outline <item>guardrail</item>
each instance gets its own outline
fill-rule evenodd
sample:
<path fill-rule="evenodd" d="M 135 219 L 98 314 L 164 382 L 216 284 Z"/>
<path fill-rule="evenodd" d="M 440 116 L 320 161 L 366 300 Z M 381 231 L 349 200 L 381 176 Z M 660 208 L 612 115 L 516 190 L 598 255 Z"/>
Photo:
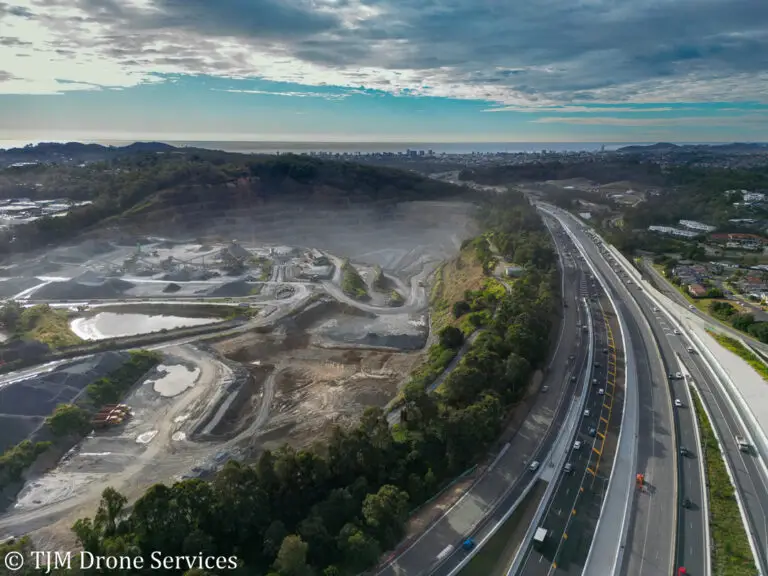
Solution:
<path fill-rule="evenodd" d="M 622 337 L 622 345 L 625 352 L 625 387 L 622 423 L 619 435 L 614 463 L 590 550 L 585 563 L 584 574 L 617 574 L 622 564 L 631 512 L 633 489 L 637 464 L 637 455 L 636 450 L 639 427 L 637 376 L 635 361 L 631 351 L 631 340 L 619 308 L 613 298 L 605 280 L 592 264 L 580 242 L 563 222 L 560 216 L 542 206 L 542 208 L 556 218 L 569 235 L 590 269 L 598 280 L 616 313 Z M 618 506 L 613 501 L 622 496 L 621 489 L 626 490 L 623 509 L 619 520 L 620 526 L 618 542 L 614 530 L 606 529 L 604 520 L 608 507 Z M 616 543 L 616 548 L 611 557 L 596 558 L 593 552 L 597 549 L 603 550 L 608 547 L 595 543 L 602 539 Z M 625 467 L 624 485 L 616 484 L 616 478 L 622 477 L 618 471 L 620 467 Z M 602 530 L 609 530 L 609 534 L 603 534 Z M 601 561 L 603 566 L 593 567 Z M 627 435 L 627 430 L 631 430 L 631 435 Z M 628 455 L 622 459 L 622 454 Z"/>

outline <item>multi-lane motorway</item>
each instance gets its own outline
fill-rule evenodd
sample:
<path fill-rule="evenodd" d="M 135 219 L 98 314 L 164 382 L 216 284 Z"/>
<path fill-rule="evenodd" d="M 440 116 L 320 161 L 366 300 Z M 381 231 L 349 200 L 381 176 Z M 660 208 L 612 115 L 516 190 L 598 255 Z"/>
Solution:
<path fill-rule="evenodd" d="M 719 433 L 725 449 L 725 455 L 733 471 L 738 490 L 744 500 L 746 516 L 755 540 L 758 559 L 764 570 L 768 567 L 768 481 L 765 477 L 755 454 L 746 454 L 740 451 L 735 441 L 735 436 L 741 434 L 741 427 L 721 387 L 702 358 L 687 351 L 687 345 L 677 336 L 668 340 L 682 360 L 685 367 L 690 373 L 693 381 L 699 390 L 713 420 L 713 425 Z M 669 326 L 667 316 L 654 311 L 654 305 L 644 296 L 639 300 L 646 310 L 655 315 L 658 326 L 666 332 L 673 332 L 674 328 Z"/>
<path fill-rule="evenodd" d="M 673 398 L 680 401 L 681 406 L 674 408 L 674 434 L 676 441 L 670 443 L 675 464 L 677 491 L 675 498 L 675 530 L 661 529 L 656 525 L 649 526 L 651 532 L 661 535 L 654 542 L 634 535 L 628 541 L 623 574 L 659 574 L 646 563 L 661 565 L 660 559 L 648 551 L 656 551 L 657 541 L 673 537 L 674 549 L 671 556 L 676 567 L 685 567 L 689 574 L 705 574 L 709 572 L 708 549 L 706 545 L 708 536 L 704 489 L 699 461 L 702 456 L 696 438 L 693 409 L 689 405 L 685 379 L 668 379 L 669 374 L 682 370 L 690 373 L 692 382 L 700 392 L 713 420 L 713 424 L 722 440 L 726 458 L 734 474 L 737 489 L 741 495 L 750 532 L 755 540 L 758 559 L 764 570 L 768 563 L 768 484 L 756 454 L 745 454 L 739 450 L 734 438 L 740 431 L 739 420 L 707 363 L 696 352 L 689 352 L 687 340 L 674 327 L 665 313 L 657 309 L 647 292 L 649 286 L 637 287 L 634 282 L 627 284 L 628 275 L 622 274 L 622 282 L 630 290 L 657 343 Z M 583 244 L 595 257 L 594 261 L 607 270 L 608 264 L 597 253 L 597 249 L 582 232 Z M 654 499 L 658 494 L 658 487 L 651 481 L 649 488 Z M 680 447 L 690 451 L 690 455 L 680 455 Z M 642 508 L 636 504 L 633 516 L 642 512 Z M 642 519 L 635 516 L 633 524 L 635 529 Z M 691 507 L 680 506 L 687 498 Z M 646 324 L 638 315 L 639 324 Z M 641 421 L 641 444 L 643 426 Z"/>
<path fill-rule="evenodd" d="M 591 369 L 589 392 L 574 440 L 570 445 L 566 467 L 558 474 L 556 491 L 548 504 L 545 515 L 539 525 L 548 531 L 543 543 L 530 544 L 525 552 L 525 559 L 518 573 L 522 575 L 545 576 L 553 574 L 581 574 L 591 545 L 595 527 L 599 517 L 606 486 L 609 478 L 622 414 L 623 396 L 623 352 L 620 338 L 615 336 L 619 330 L 615 317 L 609 309 L 610 303 L 605 297 L 601 298 L 595 279 L 586 278 L 580 287 L 581 296 L 589 299 L 595 331 L 595 361 Z"/>

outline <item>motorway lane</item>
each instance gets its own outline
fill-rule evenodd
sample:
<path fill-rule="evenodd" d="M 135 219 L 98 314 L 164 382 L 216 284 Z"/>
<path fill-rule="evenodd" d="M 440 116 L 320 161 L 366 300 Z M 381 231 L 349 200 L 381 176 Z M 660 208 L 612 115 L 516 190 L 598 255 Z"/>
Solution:
<path fill-rule="evenodd" d="M 631 576 L 657 576 L 670 573 L 674 562 L 674 544 L 676 528 L 677 497 L 675 484 L 677 451 L 673 434 L 671 399 L 665 371 L 653 336 L 640 318 L 642 314 L 628 294 L 628 285 L 614 273 L 602 257 L 591 238 L 575 224 L 570 228 L 581 241 L 591 260 L 604 276 L 625 321 L 630 337 L 636 363 L 638 383 L 640 387 L 639 428 L 637 443 L 637 472 L 646 475 L 646 489 L 636 491 L 629 524 L 621 574 Z"/>
<path fill-rule="evenodd" d="M 741 452 L 735 442 L 735 436 L 741 432 L 739 423 L 717 380 L 701 357 L 687 352 L 687 347 L 678 336 L 675 340 L 677 351 L 691 375 L 713 419 L 712 424 L 718 432 L 724 445 L 725 456 L 733 472 L 738 489 L 744 501 L 744 506 L 748 524 L 755 540 L 760 562 L 764 568 L 768 566 L 768 482 L 755 455 Z M 658 281 L 656 284 L 660 291 L 685 307 L 689 306 L 687 300 L 662 277 L 655 270 L 650 269 Z M 755 347 L 765 349 L 765 345 L 730 330 L 734 336 L 739 336 Z M 690 309 L 687 311 L 711 324 L 719 324 L 699 311 Z M 646 308 L 652 310 L 653 305 L 647 297 L 642 298 Z M 689 567 L 689 572 L 694 573 Z"/>
<path fill-rule="evenodd" d="M 678 450 L 678 503 L 682 503 L 683 499 L 689 498 L 693 505 L 688 509 L 680 507 L 678 514 L 676 549 L 676 566 L 683 566 L 692 574 L 706 574 L 707 554 L 705 523 L 709 520 L 704 516 L 704 484 L 698 459 L 702 457 L 694 423 L 695 413 L 692 407 L 686 406 L 687 402 L 686 383 L 684 379 L 670 379 L 669 384 L 673 398 L 679 399 L 684 406 L 674 408 Z M 677 354 L 685 354 L 685 348 L 679 336 L 674 334 L 673 327 L 666 323 L 660 312 L 653 313 L 653 307 L 645 296 L 640 296 L 638 300 L 644 313 L 648 319 L 659 346 L 666 369 L 670 373 L 679 372 L 679 367 Z M 689 453 L 686 457 L 679 452 L 679 448 L 685 448 Z"/>
<path fill-rule="evenodd" d="M 599 516 L 612 464 L 623 402 L 623 388 L 615 386 L 623 376 L 623 370 L 617 371 L 617 351 L 620 356 L 619 361 L 623 363 L 623 355 L 620 349 L 621 340 L 613 338 L 619 327 L 615 321 L 610 329 L 603 315 L 601 303 L 595 302 L 592 307 L 595 330 L 596 365 L 592 369 L 592 376 L 597 382 L 591 385 L 580 423 L 574 440 L 583 443 L 579 449 L 572 448 L 568 462 L 574 467 L 571 472 L 562 471 L 558 480 L 558 487 L 540 524 L 550 532 L 542 545 L 529 546 L 526 559 L 519 572 L 523 575 L 546 576 L 553 573 L 581 575 Z M 605 389 L 605 395 L 598 395 L 599 388 Z M 590 428 L 595 428 L 595 437 L 589 434 Z M 606 298 L 603 304 L 609 306 Z"/>
<path fill-rule="evenodd" d="M 531 479 L 528 467 L 530 461 L 545 456 L 554 440 L 572 399 L 576 384 L 569 381 L 575 365 L 584 362 L 587 352 L 582 332 L 576 325 L 587 317 L 577 304 L 577 287 L 583 271 L 570 260 L 566 259 L 563 280 L 564 300 L 569 304 L 564 309 L 561 334 L 543 383 L 549 387 L 549 392 L 542 394 L 519 430 L 512 439 L 509 447 L 493 469 L 475 483 L 468 493 L 426 531 L 378 571 L 377 576 L 419 575 L 428 573 L 447 574 L 465 558 L 459 543 L 470 533 L 478 542 L 515 502 Z M 450 544 L 457 549 L 440 563 L 436 557 Z M 561 360 L 575 355 L 574 362 Z M 563 243 L 563 239 L 559 237 L 555 241 Z"/>

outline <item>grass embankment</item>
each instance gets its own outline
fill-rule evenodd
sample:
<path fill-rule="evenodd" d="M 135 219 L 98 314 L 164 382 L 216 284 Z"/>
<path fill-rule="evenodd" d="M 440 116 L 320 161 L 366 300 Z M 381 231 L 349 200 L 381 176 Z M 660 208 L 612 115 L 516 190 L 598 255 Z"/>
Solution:
<path fill-rule="evenodd" d="M 731 481 L 713 429 L 696 390 L 691 386 L 693 400 L 701 436 L 700 440 L 705 461 L 705 470 L 707 475 L 710 520 L 710 529 L 712 544 L 712 573 L 717 576 L 752 576 L 757 573 L 756 568 Z"/>
<path fill-rule="evenodd" d="M 447 326 L 458 326 L 459 320 L 454 317 L 452 307 L 455 303 L 463 300 L 466 291 L 480 290 L 487 279 L 484 273 L 482 264 L 472 246 L 464 246 L 457 257 L 441 266 L 435 273 L 435 279 L 430 296 L 432 330 L 436 332 Z"/>
<path fill-rule="evenodd" d="M 751 351 L 745 347 L 742 343 L 737 340 L 711 330 L 706 330 L 720 345 L 742 358 L 768 382 L 768 367 Z"/>
<path fill-rule="evenodd" d="M 69 328 L 69 313 L 65 310 L 55 309 L 45 304 L 40 304 L 22 310 L 15 330 L 15 336 L 24 339 L 33 339 L 47 344 L 53 348 L 80 344 L 84 341 L 78 337 Z"/>
<path fill-rule="evenodd" d="M 345 260 L 342 265 L 341 269 L 342 273 L 342 281 L 341 286 L 344 293 L 352 298 L 359 300 L 367 300 L 369 297 L 367 285 L 358 272 L 351 264 L 349 260 Z"/>
<path fill-rule="evenodd" d="M 114 371 L 88 385 L 86 389 L 87 395 L 84 406 L 80 407 L 64 404 L 59 404 L 44 425 L 49 428 L 54 437 L 69 437 L 74 434 L 81 435 L 90 431 L 90 426 L 84 431 L 83 420 L 90 422 L 90 418 L 99 408 L 105 404 L 118 402 L 143 375 L 160 361 L 161 356 L 155 352 L 142 350 L 129 353 L 131 358 Z M 51 442 L 38 442 L 34 443 L 29 440 L 24 440 L 0 455 L 0 490 L 22 478 L 24 471 L 28 469 L 42 453 L 55 445 Z"/>

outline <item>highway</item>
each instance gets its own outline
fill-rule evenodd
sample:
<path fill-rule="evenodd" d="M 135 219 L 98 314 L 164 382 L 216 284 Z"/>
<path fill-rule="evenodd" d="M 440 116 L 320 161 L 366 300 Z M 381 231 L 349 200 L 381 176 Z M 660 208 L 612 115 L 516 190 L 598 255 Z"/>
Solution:
<path fill-rule="evenodd" d="M 733 471 L 737 488 L 744 500 L 746 516 L 757 545 L 759 561 L 765 571 L 768 566 L 768 482 L 755 455 L 741 452 L 735 442 L 735 436 L 740 433 L 740 425 L 717 380 L 701 357 L 687 352 L 687 346 L 678 338 L 674 339 L 676 350 L 683 360 L 684 366 L 690 371 L 692 378 L 713 418 L 713 424 L 724 444 L 725 455 Z M 644 296 L 644 307 L 652 312 L 653 304 Z M 667 320 L 665 315 L 657 320 L 661 327 Z M 675 290 L 679 298 L 685 299 Z M 710 323 L 715 322 L 707 318 Z"/>
<path fill-rule="evenodd" d="M 596 363 L 592 368 L 592 382 L 575 440 L 582 443 L 578 449 L 572 446 L 568 462 L 572 467 L 571 471 L 564 470 L 558 474 L 556 491 L 539 526 L 549 531 L 543 544 L 529 545 L 518 575 L 547 576 L 554 574 L 581 575 L 600 513 L 607 483 L 610 475 L 622 413 L 624 376 L 623 371 L 623 355 L 620 338 L 614 336 L 620 330 L 613 314 L 603 312 L 610 304 L 606 297 L 599 298 L 599 289 L 585 283 L 580 287 L 585 297 L 597 297 L 591 305 L 595 328 Z M 604 395 L 598 394 L 602 388 Z"/>
<path fill-rule="evenodd" d="M 639 411 L 639 433 L 637 441 L 637 473 L 645 474 L 646 488 L 635 492 L 620 574 L 630 576 L 657 576 L 671 573 L 675 563 L 675 546 L 678 504 L 677 495 L 677 450 L 672 412 L 672 401 L 665 369 L 656 343 L 641 312 L 630 295 L 626 283 L 618 278 L 602 256 L 592 240 L 570 216 L 566 216 L 569 228 L 581 242 L 591 261 L 606 280 L 629 332 L 632 348 L 627 354 L 633 354 L 636 363 L 640 402 Z"/>
<path fill-rule="evenodd" d="M 643 290 L 635 289 L 634 295 L 642 312 L 648 319 L 667 365 L 676 365 L 678 356 L 691 375 L 693 383 L 701 393 L 704 402 L 712 416 L 714 426 L 722 440 L 726 458 L 733 472 L 737 490 L 743 500 L 749 529 L 756 541 L 758 561 L 765 573 L 768 568 L 768 483 L 757 456 L 740 452 L 734 438 L 740 431 L 740 424 L 731 404 L 726 398 L 722 386 L 703 359 L 698 354 L 688 352 L 688 343 L 675 333 L 666 315 L 654 310 L 655 306 L 649 298 L 646 285 Z M 689 498 L 693 505 L 689 510 L 678 506 L 678 532 L 675 557 L 677 566 L 684 566 L 689 574 L 706 574 L 708 565 L 704 548 L 707 527 L 702 506 L 704 497 L 699 468 L 700 448 L 695 440 L 692 408 L 687 406 L 684 380 L 671 383 L 673 394 L 685 404 L 677 410 L 676 421 L 680 445 L 694 452 L 692 458 L 678 458 L 680 499 Z M 690 309 L 688 301 L 657 272 L 646 268 L 646 273 L 654 274 L 655 283 L 663 293 L 685 308 L 686 313 L 710 324 L 721 326 L 717 322 L 695 309 Z M 732 333 L 764 351 L 767 346 L 729 329 Z"/>
<path fill-rule="evenodd" d="M 545 457 L 558 435 L 563 419 L 572 401 L 588 353 L 583 331 L 576 325 L 586 320 L 586 313 L 578 303 L 578 288 L 583 272 L 582 265 L 565 259 L 562 280 L 563 299 L 568 306 L 564 307 L 560 334 L 546 371 L 543 384 L 549 387 L 548 392 L 541 393 L 530 413 L 494 466 L 474 484 L 461 499 L 421 535 L 401 548 L 376 572 L 377 576 L 394 576 L 430 574 L 450 574 L 467 556 L 460 546 L 464 538 L 471 536 L 478 542 L 489 533 L 511 507 L 534 477 L 528 469 L 530 462 Z M 568 241 L 561 236 L 555 236 L 559 245 Z M 453 545 L 454 551 L 440 554 Z M 562 247 L 560 253 L 574 250 Z"/>

